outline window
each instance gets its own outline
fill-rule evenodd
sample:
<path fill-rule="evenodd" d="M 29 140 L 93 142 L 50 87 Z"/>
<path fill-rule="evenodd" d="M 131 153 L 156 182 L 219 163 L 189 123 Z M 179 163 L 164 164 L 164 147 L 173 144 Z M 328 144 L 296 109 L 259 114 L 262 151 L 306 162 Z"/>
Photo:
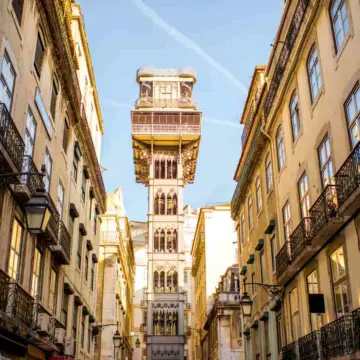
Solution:
<path fill-rule="evenodd" d="M 283 215 L 284 232 L 285 236 L 285 241 L 289 241 L 289 237 L 291 232 L 291 218 L 290 207 L 289 202 L 286 202 L 286 203 L 284 206 L 282 211 Z"/>
<path fill-rule="evenodd" d="M 301 177 L 298 182 L 299 201 L 300 203 L 301 217 L 304 218 L 309 216 L 310 203 L 310 199 L 309 194 L 307 176 L 305 172 Z"/>
<path fill-rule="evenodd" d="M 318 271 L 314 270 L 307 277 L 307 284 L 308 294 L 318 294 L 319 292 L 319 286 L 317 272 Z M 312 331 L 314 331 L 320 329 L 321 325 L 321 315 L 313 313 L 310 314 L 311 327 Z"/>
<path fill-rule="evenodd" d="M 318 95 L 320 90 L 322 87 L 322 81 L 320 65 L 318 57 L 318 52 L 316 46 L 314 45 L 311 50 L 308 59 L 307 63 L 308 77 L 310 86 L 311 98 L 312 102 L 314 102 Z"/>
<path fill-rule="evenodd" d="M 256 281 L 256 276 L 254 271 L 251 275 L 252 289 L 251 287 L 252 291 L 252 295 L 254 295 L 256 291 L 255 285 L 254 285 Z"/>
<path fill-rule="evenodd" d="M 36 122 L 32 112 L 30 108 L 28 108 L 28 112 L 27 116 L 25 134 L 25 150 L 24 154 L 27 155 L 33 156 L 36 128 Z"/>
<path fill-rule="evenodd" d="M 52 86 L 51 99 L 50 106 L 50 110 L 52 117 L 53 120 L 55 120 L 56 110 L 57 99 L 58 93 L 58 89 L 55 81 L 54 79 Z"/>
<path fill-rule="evenodd" d="M 57 293 L 57 289 L 58 275 L 56 271 L 52 268 L 50 271 L 50 280 L 49 303 L 49 307 L 52 311 L 54 316 L 55 314 L 56 316 L 56 307 Z"/>
<path fill-rule="evenodd" d="M 68 147 L 68 146 L 70 139 L 70 128 L 69 123 L 67 118 L 65 118 L 64 123 L 63 140 L 63 144 L 62 142 L 63 149 L 66 155 Z"/>
<path fill-rule="evenodd" d="M 78 169 L 79 163 L 79 159 L 78 155 L 76 151 L 74 151 L 73 164 L 72 173 L 73 179 L 76 184 L 77 181 Z"/>
<path fill-rule="evenodd" d="M 278 354 L 279 353 L 281 352 L 283 344 L 284 338 L 283 334 L 282 319 L 281 315 L 276 318 L 277 340 L 278 350 Z"/>
<path fill-rule="evenodd" d="M 276 257 L 276 242 L 275 244 L 276 239 L 275 235 L 271 237 L 270 242 L 271 260 L 272 271 L 275 271 Z"/>
<path fill-rule="evenodd" d="M 266 174 L 266 187 L 268 194 L 270 191 L 273 187 L 273 171 L 271 158 L 270 153 L 268 153 L 265 160 Z"/>
<path fill-rule="evenodd" d="M 256 187 L 256 200 L 257 212 L 259 213 L 261 211 L 262 207 L 261 187 L 260 179 L 258 176 L 256 179 L 255 185 Z"/>
<path fill-rule="evenodd" d="M 86 195 L 86 191 L 87 177 L 85 173 L 85 168 L 83 171 L 82 183 L 81 190 L 82 200 L 85 204 Z"/>
<path fill-rule="evenodd" d="M 40 34 L 39 32 L 38 35 L 35 53 L 34 66 L 37 74 L 40 78 L 41 73 L 41 69 L 43 57 L 44 56 L 45 48 L 44 43 Z"/>
<path fill-rule="evenodd" d="M 23 11 L 24 0 L 12 0 L 12 4 L 17 21 L 18 21 L 19 25 L 21 25 L 21 23 Z"/>
<path fill-rule="evenodd" d="M 36 247 L 35 249 L 34 256 L 32 274 L 32 282 L 31 295 L 38 301 L 40 300 L 41 282 L 42 259 L 42 255 L 39 249 Z"/>
<path fill-rule="evenodd" d="M 14 218 L 12 229 L 11 238 L 11 242 L 9 258 L 8 269 L 8 273 L 11 278 L 17 281 L 20 279 L 20 269 L 22 250 L 23 233 L 23 229 L 19 222 Z"/>
<path fill-rule="evenodd" d="M 300 121 L 299 108 L 298 97 L 296 91 L 295 91 L 292 96 L 290 102 L 290 116 L 291 120 L 292 136 L 294 142 L 297 138 L 300 130 Z"/>
<path fill-rule="evenodd" d="M 346 113 L 351 143 L 352 148 L 354 148 L 360 140 L 360 87 L 358 83 L 357 85 L 349 97 L 345 105 L 346 109 Z"/>
<path fill-rule="evenodd" d="M 67 320 L 69 301 L 69 296 L 64 290 L 63 295 L 61 313 L 61 322 L 65 327 L 66 329 L 67 325 Z"/>
<path fill-rule="evenodd" d="M 241 243 L 244 244 L 245 240 L 245 223 L 244 214 L 242 211 L 240 218 L 240 235 Z"/>
<path fill-rule="evenodd" d="M 298 303 L 298 293 L 297 288 L 295 288 L 289 293 L 290 301 L 290 310 L 291 322 L 292 338 L 294 342 L 298 339 L 300 332 L 300 321 Z"/>
<path fill-rule="evenodd" d="M 84 348 L 85 342 L 85 315 L 82 315 L 81 324 L 81 347 Z"/>
<path fill-rule="evenodd" d="M 88 326 L 87 343 L 87 350 L 89 354 L 91 350 L 91 337 L 92 339 L 91 324 L 89 319 Z"/>
<path fill-rule="evenodd" d="M 58 187 L 57 204 L 57 209 L 60 216 L 60 219 L 62 219 L 63 210 L 64 196 L 64 188 L 61 182 L 59 180 Z"/>
<path fill-rule="evenodd" d="M 282 126 L 280 126 L 277 131 L 276 138 L 277 151 L 278 163 L 278 169 L 280 170 L 284 167 L 285 163 L 285 154 L 284 139 Z"/>
<path fill-rule="evenodd" d="M 46 147 L 45 154 L 45 158 L 44 162 L 45 168 L 45 177 L 44 175 L 43 180 L 45 187 L 45 189 L 48 193 L 50 190 L 51 175 L 52 167 L 52 159 L 49 152 L 47 148 Z"/>
<path fill-rule="evenodd" d="M 344 248 L 341 246 L 330 255 L 331 268 L 332 274 L 333 290 L 335 301 L 335 309 L 338 316 L 341 316 L 348 312 L 349 312 L 348 292 L 347 279 L 347 272 L 345 262 Z"/>
<path fill-rule="evenodd" d="M 10 60 L 9 54 L 5 51 L 3 58 L 0 79 L 0 102 L 5 104 L 6 108 L 10 111 L 12 103 L 16 75 L 15 70 Z"/>
<path fill-rule="evenodd" d="M 332 28 L 336 46 L 336 51 L 339 51 L 343 43 L 345 38 L 349 32 L 349 24 L 346 5 L 345 0 L 333 0 L 330 7 L 330 12 L 332 24 Z"/>
<path fill-rule="evenodd" d="M 83 236 L 80 232 L 79 234 L 78 242 L 77 257 L 77 261 L 78 269 L 81 269 L 82 250 L 83 238 Z"/>
<path fill-rule="evenodd" d="M 90 282 L 91 280 L 91 288 L 92 292 L 94 290 L 95 280 L 95 263 L 96 262 L 92 261 L 91 268 L 91 277 Z"/>
<path fill-rule="evenodd" d="M 90 195 L 89 198 L 89 202 L 88 217 L 90 221 L 92 217 L 92 208 L 93 204 L 92 201 L 93 199 Z"/>
<path fill-rule="evenodd" d="M 93 229 L 95 236 L 97 232 L 97 221 L 98 215 L 96 211 L 96 209 L 94 213 L 93 224 Z"/>
<path fill-rule="evenodd" d="M 260 253 L 260 277 L 261 283 L 265 283 L 266 281 L 266 265 L 264 251 Z"/>
<path fill-rule="evenodd" d="M 78 316 L 78 307 L 74 299 L 73 311 L 72 328 L 72 336 L 75 341 L 76 341 L 77 326 Z"/>
<path fill-rule="evenodd" d="M 85 257 L 85 278 L 86 282 L 88 280 L 89 264 L 89 252 L 87 249 Z"/>
<path fill-rule="evenodd" d="M 321 176 L 323 188 L 331 182 L 333 178 L 334 174 L 333 162 L 332 161 L 330 143 L 328 136 L 327 137 L 327 134 L 321 143 L 318 149 L 319 162 L 320 166 Z"/>
<path fill-rule="evenodd" d="M 252 201 L 251 194 L 248 198 L 248 222 L 249 230 L 252 229 L 253 225 L 253 214 L 252 205 Z"/>

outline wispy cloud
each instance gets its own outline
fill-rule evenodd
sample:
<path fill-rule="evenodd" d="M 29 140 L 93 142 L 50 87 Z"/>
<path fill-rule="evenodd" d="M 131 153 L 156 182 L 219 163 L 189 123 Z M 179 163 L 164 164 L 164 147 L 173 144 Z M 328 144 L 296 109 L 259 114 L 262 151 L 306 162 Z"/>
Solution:
<path fill-rule="evenodd" d="M 206 123 L 216 124 L 217 125 L 223 125 L 238 128 L 242 127 L 241 126 L 241 125 L 235 122 L 227 120 L 222 120 L 217 118 L 207 117 L 202 117 L 202 121 Z M 134 108 L 135 107 L 130 104 L 114 100 L 107 98 L 102 98 L 103 101 L 114 107 L 126 109 L 130 110 Z"/>
<path fill-rule="evenodd" d="M 183 45 L 189 49 L 193 51 L 202 58 L 211 66 L 221 74 L 234 86 L 242 91 L 247 96 L 247 87 L 237 79 L 235 75 L 230 72 L 229 70 L 219 63 L 211 56 L 207 53 L 194 41 L 169 24 L 161 17 L 150 7 L 141 0 L 132 0 L 133 2 L 142 13 L 143 15 L 147 17 L 156 25 L 163 30 L 170 36 Z"/>

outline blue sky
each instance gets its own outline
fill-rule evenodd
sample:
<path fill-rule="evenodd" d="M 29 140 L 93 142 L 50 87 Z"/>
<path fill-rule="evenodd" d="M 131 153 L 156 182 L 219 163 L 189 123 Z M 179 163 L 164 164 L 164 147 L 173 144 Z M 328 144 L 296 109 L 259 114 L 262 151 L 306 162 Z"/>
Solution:
<path fill-rule="evenodd" d="M 103 139 L 101 163 L 105 169 L 104 176 L 107 193 L 122 186 L 127 214 L 131 220 L 145 220 L 147 212 L 147 188 L 135 182 L 132 154 L 130 122 L 130 108 L 138 96 L 138 85 L 135 79 L 136 71 L 140 66 L 147 65 L 158 67 L 176 67 L 191 66 L 196 70 L 197 76 L 194 97 L 203 113 L 202 136 L 195 183 L 186 187 L 184 203 L 196 208 L 213 203 L 230 202 L 235 185 L 233 176 L 241 150 L 241 128 L 238 124 L 246 96 L 244 90 L 249 86 L 254 66 L 267 62 L 280 18 L 283 5 L 283 0 L 79 0 L 83 10 L 104 121 L 105 133 Z"/>

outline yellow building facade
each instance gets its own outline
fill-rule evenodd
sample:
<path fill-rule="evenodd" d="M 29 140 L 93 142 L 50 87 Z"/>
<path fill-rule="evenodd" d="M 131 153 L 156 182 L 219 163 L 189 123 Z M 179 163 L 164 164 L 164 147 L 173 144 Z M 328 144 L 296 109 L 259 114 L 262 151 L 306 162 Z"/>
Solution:
<path fill-rule="evenodd" d="M 271 296 L 259 286 L 254 286 L 254 292 L 264 292 L 264 298 L 253 301 L 251 318 L 244 325 L 246 340 L 246 358 L 296 359 L 315 358 L 330 358 L 348 355 L 353 359 L 359 351 L 359 336 L 360 278 L 356 269 L 360 259 L 359 244 L 359 146 L 359 82 L 360 56 L 358 51 L 360 40 L 359 4 L 354 1 L 331 1 L 302 0 L 286 2 L 270 59 L 263 73 L 265 81 L 254 116 L 250 111 L 249 99 L 253 96 L 253 83 L 241 122 L 245 123 L 243 151 L 235 177 L 238 183 L 232 201 L 232 212 L 238 226 L 238 238 L 241 245 L 240 272 L 249 284 L 254 270 L 256 282 L 281 285 L 283 292 L 282 297 Z M 261 224 L 261 216 L 256 211 L 259 200 L 263 207 L 266 218 Z M 250 191 L 254 194 L 249 205 L 248 195 Z M 252 295 L 252 286 L 248 285 L 246 291 Z M 263 257 L 256 249 L 263 249 Z M 261 245 L 255 238 L 263 240 Z M 247 225 L 253 221 L 253 228 Z M 255 251 L 251 249 L 256 242 Z"/>
<path fill-rule="evenodd" d="M 95 320 L 97 265 L 99 229 L 98 215 L 105 210 L 105 190 L 99 164 L 102 129 L 102 119 L 99 106 L 90 117 L 83 104 L 96 104 L 97 92 L 94 77 L 92 81 L 93 92 L 86 94 L 79 78 L 90 72 L 91 61 L 83 22 L 78 20 L 81 13 L 78 6 L 70 1 L 2 1 L 0 7 L 0 61 L 1 65 L 0 84 L 0 150 L 1 154 L 0 225 L 1 240 L 0 247 L 0 292 L 4 295 L 0 301 L 1 331 L 0 357 L 6 359 L 26 359 L 64 358 L 70 356 L 80 359 L 93 358 L 94 345 L 92 330 Z M 34 227 L 28 215 L 29 204 L 37 206 L 45 198 L 48 205 L 47 227 Z M 90 131 L 91 124 L 98 128 L 98 133 Z M 93 145 L 98 137 L 97 148 Z"/>

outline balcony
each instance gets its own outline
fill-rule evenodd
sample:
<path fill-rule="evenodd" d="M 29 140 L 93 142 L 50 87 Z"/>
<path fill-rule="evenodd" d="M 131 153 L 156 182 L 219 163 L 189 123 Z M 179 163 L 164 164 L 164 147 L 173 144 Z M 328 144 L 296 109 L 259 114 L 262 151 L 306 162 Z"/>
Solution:
<path fill-rule="evenodd" d="M 58 263 L 62 265 L 68 265 L 70 264 L 71 256 L 71 236 L 67 230 L 65 225 L 61 220 L 58 224 L 57 236 L 57 240 L 56 244 L 52 245 L 49 246 L 51 251 L 55 256 L 57 260 Z"/>
<path fill-rule="evenodd" d="M 321 336 L 321 331 L 317 330 L 307 335 L 302 337 L 298 340 L 299 358 L 302 360 L 313 360 L 322 359 Z"/>
<path fill-rule="evenodd" d="M 293 342 L 289 344 L 282 348 L 282 360 L 293 360 L 298 359 L 298 344 L 297 342 Z"/>
<path fill-rule="evenodd" d="M 57 244 L 58 233 L 59 225 L 59 221 L 60 216 L 54 203 L 51 197 L 51 196 L 48 197 L 49 201 L 49 208 L 50 206 L 51 215 L 45 233 L 44 233 L 38 236 L 41 238 L 46 242 L 51 245 L 53 245 Z"/>
<path fill-rule="evenodd" d="M 288 270 L 289 267 L 291 262 L 290 253 L 291 255 L 290 242 L 286 242 L 280 250 L 276 256 L 276 273 L 277 279 L 280 284 L 285 283 L 286 283 L 289 278 L 290 278 L 290 274 Z"/>
<path fill-rule="evenodd" d="M 2 174 L 8 174 L 17 173 L 21 172 L 22 168 L 25 145 L 21 136 L 11 116 L 6 107 L 4 103 L 0 103 L 0 170 Z M 13 184 L 18 184 L 20 181 L 19 177 L 15 176 L 16 177 L 11 178 Z"/>
<path fill-rule="evenodd" d="M 196 109 L 197 107 L 197 103 L 190 98 L 186 97 L 175 99 L 159 99 L 151 97 L 141 97 L 136 101 L 135 106 L 137 108 L 143 107 L 148 108 L 189 108 Z"/>
<path fill-rule="evenodd" d="M 22 175 L 20 178 L 20 185 L 15 185 L 14 190 L 15 195 L 19 201 L 25 202 L 29 200 L 31 196 L 39 189 L 44 189 L 44 184 L 41 176 L 31 175 L 39 173 L 37 168 L 33 161 L 32 157 L 26 154 L 23 158 L 22 168 L 22 172 L 33 173 L 29 175 Z"/>

